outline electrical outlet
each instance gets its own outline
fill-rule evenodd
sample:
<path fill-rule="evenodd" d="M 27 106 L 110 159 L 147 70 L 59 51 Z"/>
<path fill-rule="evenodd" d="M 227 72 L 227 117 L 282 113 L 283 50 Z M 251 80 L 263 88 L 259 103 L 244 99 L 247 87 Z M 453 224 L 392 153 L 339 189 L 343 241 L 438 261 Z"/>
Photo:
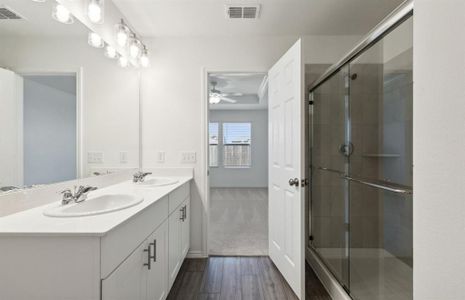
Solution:
<path fill-rule="evenodd" d="M 157 154 L 157 161 L 160 163 L 164 163 L 165 161 L 165 152 L 163 151 L 159 151 Z"/>
<path fill-rule="evenodd" d="M 128 152 L 124 151 L 121 151 L 120 154 L 120 163 L 124 164 L 128 162 Z"/>
<path fill-rule="evenodd" d="M 181 163 L 196 163 L 196 152 L 181 152 Z"/>
<path fill-rule="evenodd" d="M 87 162 L 89 163 L 98 164 L 102 164 L 104 161 L 104 156 L 103 152 L 88 152 L 87 155 Z"/>

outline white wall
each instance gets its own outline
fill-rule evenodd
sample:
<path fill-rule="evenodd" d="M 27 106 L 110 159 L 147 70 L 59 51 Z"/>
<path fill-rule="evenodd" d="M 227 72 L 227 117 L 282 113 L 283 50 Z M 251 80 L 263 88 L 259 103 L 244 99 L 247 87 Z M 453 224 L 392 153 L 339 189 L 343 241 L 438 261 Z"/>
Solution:
<path fill-rule="evenodd" d="M 23 126 L 22 122 L 23 108 L 22 97 L 23 99 L 23 81 L 21 77 L 17 75 L 12 71 L 0 68 L 0 158 L 0 187 L 5 186 L 23 186 Z"/>
<path fill-rule="evenodd" d="M 222 124 L 229 122 L 251 122 L 251 162 L 252 164 L 250 168 L 225 168 L 222 163 L 223 161 L 223 153 L 222 134 L 220 136 L 218 148 L 219 166 L 210 168 L 210 187 L 268 187 L 268 110 L 210 110 L 209 115 L 210 122 L 218 122 L 220 133 L 222 132 Z"/>
<path fill-rule="evenodd" d="M 465 161 L 464 157 L 465 141 L 465 17 L 465 0 L 415 0 L 414 35 L 414 159 L 414 300 L 443 299 L 452 300 L 465 299 L 465 183 Z"/>
<path fill-rule="evenodd" d="M 202 244 L 202 239 L 206 233 L 201 223 L 205 215 L 205 183 L 206 163 L 201 160 L 202 138 L 203 130 L 202 117 L 204 113 L 202 109 L 202 92 L 203 68 L 210 71 L 267 71 L 299 37 L 286 36 L 274 37 L 258 37 L 188 38 L 184 37 L 174 38 L 160 38 L 147 41 L 151 52 L 151 68 L 142 72 L 142 92 L 143 167 L 181 166 L 179 151 L 195 151 L 197 155 L 197 162 L 193 164 L 194 170 L 195 182 L 192 186 L 191 213 L 191 254 L 206 254 L 206 245 Z M 333 37 L 309 37 L 304 40 L 306 61 L 310 63 L 334 63 L 359 40 L 359 37 Z M 163 164 L 157 161 L 157 151 L 166 151 L 166 160 Z"/>
<path fill-rule="evenodd" d="M 2 51 L 0 58 L 0 65 L 7 66 L 18 72 L 75 72 L 82 68 L 82 92 L 82 100 L 83 158 L 86 163 L 87 151 L 96 151 L 104 153 L 104 164 L 92 165 L 100 167 L 115 167 L 128 168 L 139 167 L 139 83 L 138 72 L 135 68 L 123 69 L 116 65 L 116 61 L 105 58 L 102 49 L 96 49 L 88 46 L 86 36 L 78 37 L 1 37 Z M 128 163 L 120 165 L 119 156 L 120 151 L 128 151 Z M 84 164 L 83 174 L 88 175 L 91 166 Z"/>

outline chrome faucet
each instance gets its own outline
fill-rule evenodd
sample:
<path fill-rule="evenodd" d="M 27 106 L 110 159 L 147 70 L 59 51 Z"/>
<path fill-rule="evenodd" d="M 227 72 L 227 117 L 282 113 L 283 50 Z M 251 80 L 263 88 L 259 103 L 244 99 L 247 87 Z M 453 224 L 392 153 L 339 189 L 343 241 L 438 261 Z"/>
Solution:
<path fill-rule="evenodd" d="M 62 205 L 64 205 L 68 204 L 72 201 L 76 203 L 78 203 L 86 200 L 87 198 L 88 193 L 97 189 L 97 187 L 87 186 L 79 186 L 78 189 L 75 185 L 74 190 L 74 194 L 70 189 L 66 189 L 61 192 L 63 194 Z"/>
<path fill-rule="evenodd" d="M 142 172 L 140 171 L 136 173 L 133 176 L 133 181 L 134 183 L 143 182 L 145 179 L 145 177 L 152 174 L 151 172 Z"/>

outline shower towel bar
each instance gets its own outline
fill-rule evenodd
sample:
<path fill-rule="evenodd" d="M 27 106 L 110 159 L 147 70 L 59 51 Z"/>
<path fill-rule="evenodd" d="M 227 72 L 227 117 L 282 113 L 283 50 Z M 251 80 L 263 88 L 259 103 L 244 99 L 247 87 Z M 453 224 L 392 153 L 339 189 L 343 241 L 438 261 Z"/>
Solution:
<path fill-rule="evenodd" d="M 413 193 L 411 189 L 406 188 L 402 188 L 394 186 L 390 186 L 373 182 L 368 181 L 361 179 L 354 178 L 349 176 L 342 176 L 343 179 L 372 187 L 392 192 L 402 194 L 406 194 L 410 195 Z"/>
<path fill-rule="evenodd" d="M 393 185 L 393 184 L 382 181 L 377 182 L 371 181 L 364 179 L 356 178 L 349 176 L 346 175 L 342 172 L 333 169 L 322 167 L 318 167 L 319 170 L 321 170 L 337 174 L 343 179 L 361 184 L 380 189 L 400 194 L 406 194 L 410 195 L 414 193 L 413 192 L 411 188 L 409 187 L 398 185 Z"/>

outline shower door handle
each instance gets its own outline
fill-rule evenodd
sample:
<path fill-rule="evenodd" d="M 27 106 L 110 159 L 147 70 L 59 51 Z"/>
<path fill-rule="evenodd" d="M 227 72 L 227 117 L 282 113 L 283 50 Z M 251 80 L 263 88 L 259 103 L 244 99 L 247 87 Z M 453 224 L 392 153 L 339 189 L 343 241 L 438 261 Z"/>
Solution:
<path fill-rule="evenodd" d="M 292 186 L 296 185 L 294 186 L 298 187 L 299 185 L 299 179 L 297 178 L 292 179 L 292 177 L 289 181 L 289 185 Z"/>

